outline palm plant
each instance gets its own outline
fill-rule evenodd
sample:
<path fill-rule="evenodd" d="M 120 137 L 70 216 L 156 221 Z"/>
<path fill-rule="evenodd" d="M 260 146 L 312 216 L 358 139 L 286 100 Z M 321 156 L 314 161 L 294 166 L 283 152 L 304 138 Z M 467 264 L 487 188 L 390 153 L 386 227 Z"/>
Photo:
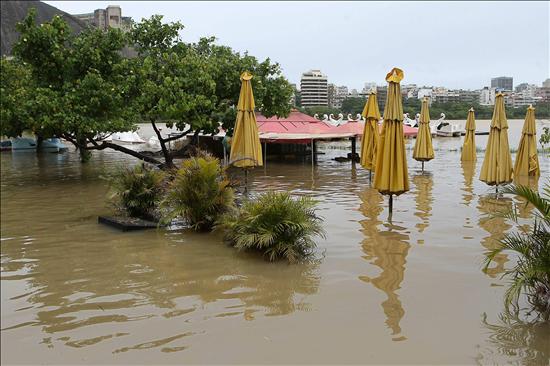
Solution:
<path fill-rule="evenodd" d="M 110 199 L 118 210 L 131 217 L 135 217 L 145 219 L 155 219 L 157 209 L 163 193 L 163 185 L 165 174 L 161 171 L 141 163 L 131 167 L 124 167 L 114 174 L 110 179 L 112 193 Z"/>
<path fill-rule="evenodd" d="M 294 200 L 288 192 L 268 192 L 260 195 L 257 199 L 245 202 L 237 214 L 230 214 L 222 215 L 216 226 L 224 231 L 224 239 L 239 250 L 258 250 L 270 261 L 285 259 L 292 263 L 301 262 L 313 255 L 316 244 L 312 237 L 325 235 L 321 225 L 322 219 L 316 215 L 316 202 L 306 196 Z"/>
<path fill-rule="evenodd" d="M 162 204 L 166 211 L 162 221 L 169 222 L 178 217 L 182 218 L 195 230 L 199 231 L 210 230 L 217 219 L 220 215 L 234 208 L 234 194 L 226 175 L 220 164 L 219 160 L 207 154 L 204 154 L 184 160 L 180 169 L 176 172 L 173 181 L 169 184 L 168 193 Z"/>
<path fill-rule="evenodd" d="M 521 228 L 521 232 L 507 233 L 500 242 L 499 247 L 486 253 L 485 267 L 486 269 L 496 256 L 505 251 L 515 252 L 518 257 L 517 262 L 514 267 L 504 272 L 503 276 L 510 278 L 510 285 L 505 294 L 505 305 L 507 311 L 513 310 L 515 314 L 520 310 L 519 301 L 521 294 L 525 292 L 530 308 L 528 314 L 534 312 L 544 320 L 550 319 L 550 182 L 545 186 L 543 195 L 526 186 L 510 186 L 504 192 L 514 194 L 524 199 L 535 208 L 533 229 Z M 510 211 L 503 215 L 518 223 L 518 213 L 515 205 Z"/>

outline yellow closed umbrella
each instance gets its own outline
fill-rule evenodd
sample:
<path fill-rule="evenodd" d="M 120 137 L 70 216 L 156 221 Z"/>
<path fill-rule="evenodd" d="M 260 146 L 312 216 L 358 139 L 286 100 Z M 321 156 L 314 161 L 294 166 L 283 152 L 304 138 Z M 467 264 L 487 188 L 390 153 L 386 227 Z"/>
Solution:
<path fill-rule="evenodd" d="M 422 103 L 418 131 L 413 152 L 413 159 L 417 160 L 422 162 L 422 173 L 424 170 L 424 162 L 430 160 L 434 158 L 434 152 L 432 142 L 431 134 L 429 125 L 430 119 L 429 112 L 428 99 L 423 97 Z"/>
<path fill-rule="evenodd" d="M 513 176 L 513 170 L 510 150 L 508 140 L 508 125 L 505 112 L 504 97 L 502 93 L 497 93 L 495 100 L 495 105 L 484 159 L 479 179 L 489 185 L 495 185 L 498 193 L 498 185 L 502 184 L 511 183 Z"/>
<path fill-rule="evenodd" d="M 255 114 L 254 110 L 255 106 L 251 83 L 252 75 L 248 72 L 243 72 L 240 78 L 242 82 L 239 99 L 237 107 L 237 114 L 234 134 L 232 139 L 230 157 L 230 163 L 234 165 L 245 169 L 245 190 L 248 168 L 263 165 L 262 151 Z"/>
<path fill-rule="evenodd" d="M 462 150 L 461 157 L 461 161 L 475 161 L 476 159 L 475 131 L 476 127 L 475 124 L 475 120 L 474 109 L 470 107 L 468 114 L 465 128 L 466 132 Z"/>
<path fill-rule="evenodd" d="M 376 160 L 376 151 L 378 143 L 379 135 L 378 122 L 381 117 L 378 105 L 376 93 L 375 91 L 371 91 L 370 93 L 362 114 L 365 119 L 365 123 L 361 146 L 361 157 L 360 164 L 371 172 L 375 170 Z"/>
<path fill-rule="evenodd" d="M 527 111 L 517 154 L 514 167 L 514 172 L 516 177 L 520 175 L 525 176 L 540 176 L 540 170 L 537 151 L 536 140 L 535 109 L 529 105 Z"/>
<path fill-rule="evenodd" d="M 390 196 L 389 203 L 389 210 L 391 216 L 393 204 L 393 195 L 399 195 L 409 190 L 408 174 L 403 129 L 403 116 L 402 99 L 400 83 L 404 76 L 403 71 L 397 68 L 393 68 L 387 75 L 386 80 L 389 84 L 387 92 L 387 100 L 385 105 L 383 119 L 384 119 L 376 154 L 376 172 L 374 182 L 374 188 L 383 194 Z"/>

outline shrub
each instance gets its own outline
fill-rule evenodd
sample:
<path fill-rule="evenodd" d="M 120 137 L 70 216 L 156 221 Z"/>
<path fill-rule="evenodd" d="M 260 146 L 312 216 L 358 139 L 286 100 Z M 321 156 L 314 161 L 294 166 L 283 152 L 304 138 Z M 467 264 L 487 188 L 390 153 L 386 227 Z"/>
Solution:
<path fill-rule="evenodd" d="M 530 308 L 527 313 L 535 312 L 537 316 L 546 320 L 550 319 L 550 183 L 546 183 L 543 196 L 529 187 L 523 186 L 514 186 L 507 188 L 505 192 L 515 194 L 523 198 L 535 208 L 534 221 L 532 229 L 520 229 L 523 231 L 506 234 L 500 242 L 499 247 L 486 253 L 485 269 L 498 254 L 504 251 L 508 251 L 516 253 L 518 257 L 516 265 L 505 272 L 503 276 L 510 278 L 510 285 L 506 292 L 505 299 L 505 306 L 509 313 L 512 308 L 517 315 L 519 308 L 519 299 L 521 294 L 525 292 Z M 519 218 L 515 207 L 504 215 L 517 223 Z"/>
<path fill-rule="evenodd" d="M 133 167 L 127 167 L 121 168 L 119 172 L 115 173 L 110 179 L 112 191 L 111 200 L 119 211 L 124 212 L 127 216 L 154 220 L 157 215 L 157 210 L 163 191 L 163 183 L 165 176 L 164 172 L 141 163 Z"/>
<path fill-rule="evenodd" d="M 227 214 L 222 216 L 217 226 L 224 231 L 224 239 L 239 250 L 258 250 L 270 261 L 285 259 L 292 263 L 303 261 L 312 255 L 316 246 L 312 236 L 325 236 L 321 225 L 322 221 L 316 214 L 314 201 L 307 197 L 294 199 L 287 193 L 268 192 L 260 196 L 255 200 L 245 202 L 237 214 Z"/>
<path fill-rule="evenodd" d="M 234 194 L 226 175 L 220 164 L 219 160 L 209 155 L 202 155 L 184 160 L 180 169 L 176 172 L 173 181 L 169 184 L 167 196 L 162 205 L 166 210 L 163 220 L 168 222 L 178 217 L 182 218 L 195 230 L 199 231 L 210 230 L 217 219 L 220 215 L 234 208 Z"/>

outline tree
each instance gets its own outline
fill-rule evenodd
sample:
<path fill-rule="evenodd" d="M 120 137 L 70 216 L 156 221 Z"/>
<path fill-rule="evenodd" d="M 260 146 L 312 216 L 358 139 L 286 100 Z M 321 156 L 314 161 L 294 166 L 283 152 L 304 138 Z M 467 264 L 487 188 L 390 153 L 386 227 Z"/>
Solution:
<path fill-rule="evenodd" d="M 220 122 L 231 133 L 236 114 L 235 109 L 239 94 L 241 72 L 247 70 L 254 74 L 253 86 L 258 110 L 268 116 L 287 115 L 290 111 L 291 86 L 283 76 L 279 65 L 268 60 L 261 62 L 248 54 L 240 55 L 228 47 L 215 45 L 212 38 L 201 39 L 197 44 L 186 44 L 178 36 L 184 25 L 177 23 L 162 24 L 162 16 L 154 16 L 134 25 L 128 35 L 116 29 L 105 31 L 89 29 L 76 36 L 70 34 L 67 24 L 59 17 L 54 17 L 51 22 L 37 26 L 34 21 L 36 12 L 31 11 L 23 22 L 16 27 L 22 36 L 14 49 L 17 65 L 28 69 L 32 82 L 28 88 L 31 118 L 17 118 L 25 125 L 15 126 L 15 117 L 10 117 L 10 128 L 2 126 L 3 131 L 29 129 L 45 137 L 57 136 L 68 140 L 80 149 L 83 160 L 87 159 L 89 150 L 114 149 L 164 167 L 173 167 L 172 156 L 166 147 L 166 143 L 192 133 L 197 136 L 199 132 L 216 133 Z M 165 162 L 104 140 L 112 133 L 138 129 L 136 123 L 144 119 L 151 123 L 160 141 Z M 16 100 L 16 87 L 1 102 L 11 106 L 6 115 L 18 117 L 21 113 L 10 100 Z M 138 58 L 123 59 L 120 50 L 130 42 L 138 50 Z M 161 136 L 157 123 L 163 123 L 180 131 L 178 135 L 165 138 Z M 12 74 L 17 68 L 6 68 Z"/>
<path fill-rule="evenodd" d="M 110 29 L 106 32 L 90 28 L 75 36 L 70 34 L 69 28 L 63 19 L 58 16 L 38 27 L 35 23 L 36 11 L 32 8 L 24 21 L 17 25 L 17 29 L 21 34 L 19 42 L 14 46 L 14 67 L 27 67 L 32 80 L 27 86 L 27 97 L 25 101 L 27 114 L 25 124 L 10 130 L 16 134 L 25 129 L 32 130 L 37 136 L 48 137 L 56 136 L 66 139 L 80 149 L 83 162 L 89 158 L 89 150 L 110 148 L 130 154 L 150 162 L 159 163 L 156 159 L 144 157 L 130 149 L 102 140 L 112 133 L 137 129 L 135 123 L 137 118 L 133 105 L 135 101 L 135 79 L 131 61 L 122 58 L 120 52 L 126 41 L 124 34 L 120 30 Z M 16 97 L 15 90 L 8 90 L 8 97 Z"/>
<path fill-rule="evenodd" d="M 350 114 L 354 115 L 362 113 L 363 110 L 365 106 L 366 100 L 365 98 L 361 97 L 349 97 L 343 100 L 341 109 L 343 114 Z"/>

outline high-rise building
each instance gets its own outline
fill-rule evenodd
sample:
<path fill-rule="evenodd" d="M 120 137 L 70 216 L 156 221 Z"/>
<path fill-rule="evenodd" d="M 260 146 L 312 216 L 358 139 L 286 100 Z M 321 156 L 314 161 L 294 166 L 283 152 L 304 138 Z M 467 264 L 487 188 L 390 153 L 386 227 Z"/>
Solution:
<path fill-rule="evenodd" d="M 548 78 L 542 83 L 542 87 L 546 88 L 550 88 L 550 78 Z"/>
<path fill-rule="evenodd" d="M 302 74 L 300 85 L 301 93 L 301 104 L 303 107 L 316 106 L 328 106 L 328 90 L 327 75 L 322 74 L 320 70 L 311 70 Z"/>
<path fill-rule="evenodd" d="M 500 77 L 492 78 L 491 81 L 491 87 L 499 90 L 508 91 L 512 91 L 513 89 L 513 78 L 511 77 L 502 76 Z"/>

